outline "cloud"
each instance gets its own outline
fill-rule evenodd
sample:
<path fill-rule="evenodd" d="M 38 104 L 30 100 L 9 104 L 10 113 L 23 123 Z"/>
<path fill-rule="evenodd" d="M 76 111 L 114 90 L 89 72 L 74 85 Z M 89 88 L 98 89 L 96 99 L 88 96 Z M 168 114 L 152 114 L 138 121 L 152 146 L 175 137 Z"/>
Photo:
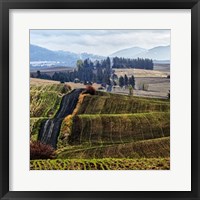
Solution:
<path fill-rule="evenodd" d="M 118 50 L 135 46 L 139 46 L 143 48 L 152 48 L 156 46 L 166 45 L 170 45 L 170 30 L 30 30 L 30 43 L 47 48 L 53 50 L 62 50 L 74 52 L 78 53 L 85 52 L 101 55 L 107 56 Z"/>

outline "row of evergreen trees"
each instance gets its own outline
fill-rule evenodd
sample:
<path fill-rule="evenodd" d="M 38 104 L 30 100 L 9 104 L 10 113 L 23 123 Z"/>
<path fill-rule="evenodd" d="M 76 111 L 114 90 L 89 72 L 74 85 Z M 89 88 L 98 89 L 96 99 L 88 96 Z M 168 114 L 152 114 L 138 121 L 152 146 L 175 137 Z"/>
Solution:
<path fill-rule="evenodd" d="M 119 86 L 122 87 L 132 86 L 132 88 L 135 88 L 135 79 L 133 75 L 132 76 L 128 78 L 126 74 L 124 77 L 122 76 L 119 77 Z"/>
<path fill-rule="evenodd" d="M 111 83 L 110 79 L 113 72 L 111 66 L 111 62 L 109 57 L 100 62 L 98 61 L 93 62 L 89 59 L 83 60 L 85 61 L 79 60 L 77 62 L 77 66 L 75 70 L 66 72 L 55 72 L 52 77 L 44 73 L 40 73 L 40 71 L 38 71 L 35 77 L 38 78 L 45 79 L 49 79 L 64 82 L 72 82 L 76 79 L 78 79 L 82 82 L 89 82 L 104 83 L 108 85 L 112 84 Z M 34 77 L 33 74 L 32 77 Z"/>
<path fill-rule="evenodd" d="M 146 59 L 134 59 L 116 58 L 118 57 L 113 58 L 113 64 L 111 64 L 111 60 L 108 56 L 106 59 L 100 61 L 96 61 L 92 62 L 90 59 L 80 60 L 77 61 L 77 66 L 75 70 L 66 72 L 56 72 L 52 75 L 54 76 L 48 76 L 50 75 L 44 73 L 40 73 L 40 71 L 38 71 L 35 77 L 37 78 L 48 79 L 64 82 L 72 82 L 76 79 L 77 79 L 82 82 L 92 82 L 101 83 L 109 85 L 113 84 L 112 83 L 113 77 L 116 77 L 112 68 L 125 68 L 130 67 L 150 69 L 153 68 L 152 64 L 152 60 Z M 129 81 L 127 76 L 119 78 L 120 86 L 127 86 Z M 130 86 L 131 84 L 134 88 L 134 84 L 130 82 Z M 32 77 L 34 77 L 33 74 Z"/>
<path fill-rule="evenodd" d="M 142 69 L 153 70 L 153 60 L 149 59 L 138 58 L 136 59 L 131 59 L 115 57 L 113 59 L 113 63 L 112 68 L 133 68 Z"/>

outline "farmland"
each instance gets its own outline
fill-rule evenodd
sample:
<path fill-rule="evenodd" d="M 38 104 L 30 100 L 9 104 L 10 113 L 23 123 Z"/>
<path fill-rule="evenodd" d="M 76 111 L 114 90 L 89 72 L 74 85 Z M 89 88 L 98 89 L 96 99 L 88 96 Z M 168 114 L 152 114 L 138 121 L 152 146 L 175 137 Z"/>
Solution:
<path fill-rule="evenodd" d="M 170 109 L 169 100 L 166 99 L 131 96 L 97 91 L 95 95 L 85 94 L 80 94 L 74 111 L 63 119 L 58 138 L 58 141 L 54 159 L 48 160 L 31 160 L 31 169 L 39 170 L 40 169 L 56 170 L 91 169 L 120 169 L 124 170 L 131 169 L 170 169 Z M 61 84 L 59 82 L 39 79 L 31 79 L 30 90 L 30 140 L 34 141 L 38 139 L 39 132 L 41 125 L 45 120 L 54 118 L 59 109 L 63 97 L 74 89 L 85 86 L 79 83 L 77 84 L 73 83 Z M 93 87 L 98 88 L 98 83 Z"/>
<path fill-rule="evenodd" d="M 115 69 L 115 74 L 118 76 L 124 76 L 125 74 L 128 76 L 132 76 L 130 75 L 134 74 L 135 80 L 135 86 L 134 95 L 137 96 L 143 96 L 157 98 L 166 98 L 168 93 L 170 89 L 170 77 L 169 79 L 170 73 L 170 66 L 168 65 L 156 65 L 154 66 L 155 70 L 134 69 L 127 68 L 123 69 Z M 117 87 L 111 92 L 121 94 L 128 94 L 129 92 L 127 88 L 122 89 L 118 87 Z M 143 85 L 145 86 L 143 90 Z"/>
<path fill-rule="evenodd" d="M 30 82 L 30 126 L 31 140 L 37 140 L 38 134 L 41 124 L 45 119 L 52 118 L 55 114 L 59 108 L 61 101 L 62 97 L 65 93 L 69 92 L 70 88 L 69 86 L 65 86 L 56 82 L 51 83 L 53 82 L 46 81 L 44 85 L 44 81 L 38 81 L 34 80 Z"/>
<path fill-rule="evenodd" d="M 120 159 L 107 158 L 103 159 L 69 159 L 41 160 L 34 160 L 30 162 L 30 169 L 39 170 L 167 170 L 170 168 L 170 164 L 169 158 L 153 158 L 147 159 L 149 158 L 135 159 Z"/>

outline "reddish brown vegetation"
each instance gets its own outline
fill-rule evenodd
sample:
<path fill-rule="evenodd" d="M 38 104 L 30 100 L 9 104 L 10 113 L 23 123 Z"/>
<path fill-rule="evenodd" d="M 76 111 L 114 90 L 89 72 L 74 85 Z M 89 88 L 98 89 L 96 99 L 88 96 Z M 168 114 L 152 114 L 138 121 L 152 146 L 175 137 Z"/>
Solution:
<path fill-rule="evenodd" d="M 49 145 L 44 144 L 38 141 L 34 141 L 30 143 L 30 158 L 31 160 L 40 159 L 50 159 L 54 158 L 55 152 L 53 147 Z"/>
<path fill-rule="evenodd" d="M 95 95 L 96 91 L 95 88 L 90 85 L 87 85 L 86 88 L 82 93 L 82 94 L 86 94 Z"/>

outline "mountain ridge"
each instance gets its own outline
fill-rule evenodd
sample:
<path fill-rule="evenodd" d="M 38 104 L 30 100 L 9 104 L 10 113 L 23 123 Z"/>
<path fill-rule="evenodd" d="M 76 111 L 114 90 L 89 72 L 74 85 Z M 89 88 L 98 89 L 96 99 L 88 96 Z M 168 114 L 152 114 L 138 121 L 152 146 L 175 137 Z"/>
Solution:
<path fill-rule="evenodd" d="M 170 45 L 165 45 L 167 46 L 157 46 L 149 49 L 145 49 L 140 47 L 135 47 L 123 49 L 118 51 L 111 54 L 110 55 L 111 57 L 115 57 L 115 56 L 119 57 L 130 58 L 134 59 L 137 58 L 146 58 L 154 60 L 170 60 Z M 137 51 L 142 51 L 138 53 L 137 52 Z"/>
<path fill-rule="evenodd" d="M 75 67 L 76 65 L 77 60 L 82 59 L 84 59 L 83 60 L 88 58 L 92 60 L 92 61 L 105 59 L 106 57 L 88 53 L 87 52 L 81 53 L 75 53 L 70 51 L 66 51 L 60 50 L 56 51 L 50 50 L 46 48 L 31 44 L 30 45 L 30 64 L 31 68 L 40 67 L 58 67 L 62 66 L 71 67 Z M 157 46 L 153 48 L 149 49 L 142 48 L 137 46 L 119 50 L 109 55 L 108 56 L 112 58 L 115 57 L 121 57 L 133 59 L 140 58 L 146 58 L 151 59 L 155 61 L 170 61 L 170 45 L 166 45 L 168 46 Z"/>

